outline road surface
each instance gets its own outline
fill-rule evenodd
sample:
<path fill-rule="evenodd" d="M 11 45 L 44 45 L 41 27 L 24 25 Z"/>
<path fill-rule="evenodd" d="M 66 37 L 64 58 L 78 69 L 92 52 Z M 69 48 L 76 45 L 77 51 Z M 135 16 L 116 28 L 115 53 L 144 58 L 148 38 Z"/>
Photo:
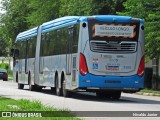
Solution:
<path fill-rule="evenodd" d="M 122 96 L 120 100 L 113 100 L 115 101 L 108 99 L 98 99 L 94 93 L 90 94 L 86 93 L 79 93 L 72 96 L 72 98 L 66 98 L 57 96 L 51 92 L 50 88 L 46 88 L 41 92 L 28 91 L 28 86 L 26 85 L 23 90 L 19 90 L 17 87 L 17 84 L 12 81 L 4 81 L 0 80 L 0 96 L 8 97 L 11 98 L 15 99 L 19 99 L 23 98 L 24 99 L 35 100 L 39 100 L 44 104 L 50 106 L 51 106 L 62 109 L 68 109 L 72 111 L 160 111 L 160 97 L 152 96 L 145 96 L 141 95 L 131 94 L 122 93 Z M 146 118 L 149 120 L 156 119 L 158 120 L 157 116 L 156 118 Z M 123 118 L 123 120 L 125 119 L 127 120 L 127 118 Z M 141 120 L 142 118 L 143 117 L 139 118 Z M 98 120 L 98 118 L 94 118 L 96 119 Z M 119 119 L 121 118 L 116 118 Z M 134 117 L 133 120 L 135 119 Z"/>

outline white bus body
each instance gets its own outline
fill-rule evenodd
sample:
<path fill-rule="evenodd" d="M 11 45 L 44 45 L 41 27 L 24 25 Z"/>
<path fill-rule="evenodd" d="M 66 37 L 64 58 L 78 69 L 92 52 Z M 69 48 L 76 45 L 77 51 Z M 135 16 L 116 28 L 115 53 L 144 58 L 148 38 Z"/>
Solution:
<path fill-rule="evenodd" d="M 44 23 L 40 26 L 21 33 L 17 36 L 15 44 L 14 55 L 15 63 L 13 73 L 14 71 L 14 79 L 18 84 L 18 89 L 23 89 L 24 85 L 29 85 L 30 90 L 39 90 L 43 87 L 50 87 L 55 90 L 57 95 L 69 96 L 71 92 L 74 92 L 82 90 L 94 92 L 100 97 L 105 97 L 105 96 L 117 99 L 120 98 L 121 92 L 134 92 L 138 91 L 144 87 L 144 25 L 143 27 L 144 22 L 140 19 L 124 16 L 102 15 L 92 16 L 87 17 L 83 16 L 70 16 L 59 18 L 49 22 Z"/>

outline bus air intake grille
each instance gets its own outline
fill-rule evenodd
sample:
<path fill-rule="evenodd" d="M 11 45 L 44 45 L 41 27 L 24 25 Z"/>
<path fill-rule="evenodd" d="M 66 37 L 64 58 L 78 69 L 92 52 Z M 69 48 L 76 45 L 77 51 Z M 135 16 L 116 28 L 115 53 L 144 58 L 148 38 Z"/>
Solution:
<path fill-rule="evenodd" d="M 96 52 L 104 53 L 108 53 L 112 52 L 113 54 L 113 52 L 118 53 L 116 52 L 121 53 L 127 53 L 125 52 L 129 53 L 136 52 L 137 44 L 137 42 L 128 42 L 124 41 L 120 43 L 109 43 L 105 41 L 92 41 L 90 42 L 91 50 L 91 51 Z"/>

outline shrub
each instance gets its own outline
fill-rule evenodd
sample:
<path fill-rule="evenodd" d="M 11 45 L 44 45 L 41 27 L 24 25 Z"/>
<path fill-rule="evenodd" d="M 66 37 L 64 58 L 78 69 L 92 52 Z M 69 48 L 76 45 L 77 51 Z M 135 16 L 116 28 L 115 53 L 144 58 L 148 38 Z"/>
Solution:
<path fill-rule="evenodd" d="M 8 72 L 8 74 L 12 74 L 12 71 L 9 64 L 7 63 L 0 63 L 0 68 L 6 69 Z"/>

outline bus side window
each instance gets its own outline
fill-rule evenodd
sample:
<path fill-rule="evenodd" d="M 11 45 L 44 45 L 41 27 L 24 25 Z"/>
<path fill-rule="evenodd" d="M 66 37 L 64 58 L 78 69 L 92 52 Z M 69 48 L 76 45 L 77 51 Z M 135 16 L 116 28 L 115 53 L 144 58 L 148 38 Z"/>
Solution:
<path fill-rule="evenodd" d="M 72 49 L 73 35 L 73 29 L 74 31 L 73 26 L 72 26 L 68 28 L 68 33 L 67 46 L 67 53 L 72 53 Z"/>
<path fill-rule="evenodd" d="M 41 45 L 40 56 L 43 56 L 44 54 L 44 47 L 45 35 L 46 34 L 42 33 L 41 38 Z"/>
<path fill-rule="evenodd" d="M 72 53 L 77 53 L 78 47 L 78 33 L 79 35 L 78 31 L 79 33 L 77 26 L 75 24 L 73 31 L 73 38 L 72 49 Z"/>
<path fill-rule="evenodd" d="M 14 57 L 17 58 L 19 57 L 19 50 L 18 49 L 14 49 Z"/>
<path fill-rule="evenodd" d="M 68 28 L 68 34 L 67 47 L 67 53 L 77 53 L 78 45 L 78 33 L 79 35 L 78 31 L 79 33 L 77 26 L 75 25 L 76 26 L 72 26 Z"/>

